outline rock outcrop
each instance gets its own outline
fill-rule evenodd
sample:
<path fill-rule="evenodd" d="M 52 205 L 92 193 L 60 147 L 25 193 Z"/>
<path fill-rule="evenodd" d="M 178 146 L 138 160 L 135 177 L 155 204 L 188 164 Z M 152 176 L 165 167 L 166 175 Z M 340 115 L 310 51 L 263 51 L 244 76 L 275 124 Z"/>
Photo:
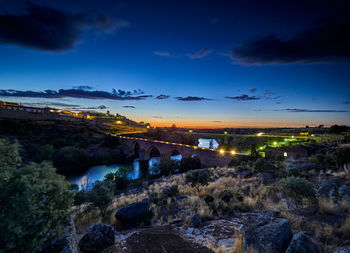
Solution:
<path fill-rule="evenodd" d="M 294 235 L 291 242 L 288 247 L 286 251 L 286 253 L 318 253 L 320 252 L 318 248 L 312 241 L 308 236 L 302 233 L 299 233 Z"/>
<path fill-rule="evenodd" d="M 81 252 L 91 253 L 94 252 L 99 252 L 105 248 L 113 244 L 115 240 L 115 231 L 113 227 L 102 223 L 97 223 L 99 224 L 94 224 L 89 230 L 81 239 L 79 242 L 79 248 Z"/>
<path fill-rule="evenodd" d="M 115 217 L 116 219 L 125 224 L 136 224 L 141 222 L 145 220 L 149 214 L 150 206 L 150 204 L 145 201 L 140 201 L 142 202 L 136 202 L 121 208 L 116 212 Z"/>

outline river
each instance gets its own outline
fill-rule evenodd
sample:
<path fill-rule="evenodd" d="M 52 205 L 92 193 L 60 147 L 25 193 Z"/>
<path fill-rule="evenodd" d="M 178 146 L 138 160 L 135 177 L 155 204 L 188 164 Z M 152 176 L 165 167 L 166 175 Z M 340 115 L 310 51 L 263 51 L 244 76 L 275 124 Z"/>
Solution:
<path fill-rule="evenodd" d="M 113 173 L 117 172 L 119 168 L 128 168 L 129 170 L 128 178 L 132 180 L 142 177 L 144 172 L 140 170 L 139 159 L 135 159 L 132 163 L 128 164 L 101 165 L 88 168 L 83 174 L 69 179 L 70 183 L 78 185 L 80 189 L 91 186 L 94 182 L 103 180 L 105 176 L 109 173 Z M 219 145 L 215 139 L 199 139 L 198 147 L 204 147 L 209 148 L 212 142 L 212 148 L 217 149 Z M 152 173 L 152 168 L 153 170 L 155 164 L 159 162 L 159 157 L 152 157 L 149 161 L 149 172 L 147 173 Z M 182 155 L 180 155 L 170 157 L 176 160 L 182 160 Z"/>

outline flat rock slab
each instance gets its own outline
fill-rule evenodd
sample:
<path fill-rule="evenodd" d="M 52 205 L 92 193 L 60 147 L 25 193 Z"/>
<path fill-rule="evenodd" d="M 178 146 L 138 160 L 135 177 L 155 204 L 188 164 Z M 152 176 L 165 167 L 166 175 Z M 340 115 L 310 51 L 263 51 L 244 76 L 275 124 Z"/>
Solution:
<path fill-rule="evenodd" d="M 117 235 L 117 239 L 116 244 L 104 250 L 103 253 L 113 253 L 117 252 L 130 253 L 138 252 L 157 253 L 165 252 L 192 253 L 213 253 L 210 249 L 185 239 L 179 235 L 177 231 L 169 227 L 153 227 L 149 228 L 145 228 L 135 231 L 125 231 L 123 234 Z M 120 239 L 118 242 L 118 236 Z"/>

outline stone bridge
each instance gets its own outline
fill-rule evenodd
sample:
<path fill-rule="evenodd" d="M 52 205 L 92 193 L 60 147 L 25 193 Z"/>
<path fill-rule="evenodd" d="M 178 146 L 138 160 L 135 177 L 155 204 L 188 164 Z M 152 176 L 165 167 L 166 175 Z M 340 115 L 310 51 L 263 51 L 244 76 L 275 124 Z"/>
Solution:
<path fill-rule="evenodd" d="M 138 157 L 141 165 L 144 164 L 148 164 L 148 160 L 152 157 L 157 157 L 178 155 L 181 154 L 182 158 L 186 158 L 196 156 L 200 159 L 202 166 L 207 167 L 223 167 L 228 166 L 228 164 L 233 158 L 235 156 L 246 155 L 244 154 L 238 154 L 233 151 L 219 151 L 215 149 L 211 149 L 195 146 L 183 144 L 169 142 L 165 141 L 153 140 L 142 138 L 122 136 L 118 136 L 123 144 L 125 153 L 130 156 Z"/>

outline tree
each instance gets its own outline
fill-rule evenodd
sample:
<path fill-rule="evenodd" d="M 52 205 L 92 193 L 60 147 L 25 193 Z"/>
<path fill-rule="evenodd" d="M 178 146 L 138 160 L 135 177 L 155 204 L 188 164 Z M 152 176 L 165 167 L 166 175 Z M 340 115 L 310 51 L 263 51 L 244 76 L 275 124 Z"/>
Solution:
<path fill-rule="evenodd" d="M 155 169 L 157 170 L 160 175 L 168 176 L 171 174 L 175 173 L 180 167 L 179 161 L 171 159 L 171 157 L 165 156 L 160 158 L 159 162 L 155 165 Z"/>
<path fill-rule="evenodd" d="M 226 189 L 222 191 L 219 195 L 219 196 L 224 202 L 229 203 L 231 199 L 232 197 L 233 199 L 233 193 L 230 191 Z"/>
<path fill-rule="evenodd" d="M 201 169 L 201 162 L 198 156 L 194 156 L 194 157 L 183 158 L 181 161 L 181 171 L 184 172 L 191 170 Z"/>
<path fill-rule="evenodd" d="M 115 187 L 116 190 L 120 190 L 124 189 L 128 186 L 129 182 L 128 176 L 129 172 L 130 171 L 126 168 L 122 168 L 124 167 L 120 168 L 114 173 L 109 173 L 104 177 L 104 181 L 112 183 Z"/>
<path fill-rule="evenodd" d="M 208 185 L 209 180 L 211 175 L 209 171 L 207 170 L 194 170 L 196 171 L 191 171 L 191 172 L 186 174 L 186 183 L 188 183 L 192 185 L 190 186 L 196 188 L 199 193 L 200 189 L 199 187 L 202 186 Z"/>
<path fill-rule="evenodd" d="M 21 162 L 21 158 L 19 154 L 19 144 L 17 140 L 16 140 L 12 143 L 10 142 L 6 139 L 0 139 L 0 168 L 5 168 L 3 167 L 8 166 L 12 167 L 15 166 Z"/>
<path fill-rule="evenodd" d="M 209 145 L 209 149 L 213 149 L 214 147 L 214 145 L 213 140 L 210 140 Z"/>
<path fill-rule="evenodd" d="M 12 166 L 10 161 L 9 166 L 0 167 L 0 196 L 1 202 L 0 225 L 0 248 L 5 250 L 5 252 L 35 252 L 39 250 L 50 241 L 61 234 L 64 222 L 69 218 L 69 209 L 73 202 L 72 193 L 69 189 L 69 185 L 63 176 L 56 174 L 55 169 L 50 163 L 46 162 L 39 164 L 31 163 L 19 168 Z"/>
<path fill-rule="evenodd" d="M 257 145 L 254 143 L 250 145 L 250 155 L 249 155 L 251 159 L 255 160 L 260 157 L 260 155 L 258 151 L 257 150 Z"/>
<path fill-rule="evenodd" d="M 329 129 L 329 133 L 332 134 L 339 134 L 348 130 L 350 128 L 344 125 L 340 126 L 338 125 L 332 125 Z"/>
<path fill-rule="evenodd" d="M 272 172 L 276 169 L 275 168 L 270 162 L 263 158 L 258 158 L 254 163 L 254 171 L 255 173 L 264 172 Z"/>
<path fill-rule="evenodd" d="M 87 197 L 92 207 L 97 208 L 100 212 L 103 219 L 106 216 L 108 209 L 114 197 L 114 192 L 112 186 L 109 182 L 101 181 L 97 181 L 94 185 L 92 189 L 87 193 Z"/>

